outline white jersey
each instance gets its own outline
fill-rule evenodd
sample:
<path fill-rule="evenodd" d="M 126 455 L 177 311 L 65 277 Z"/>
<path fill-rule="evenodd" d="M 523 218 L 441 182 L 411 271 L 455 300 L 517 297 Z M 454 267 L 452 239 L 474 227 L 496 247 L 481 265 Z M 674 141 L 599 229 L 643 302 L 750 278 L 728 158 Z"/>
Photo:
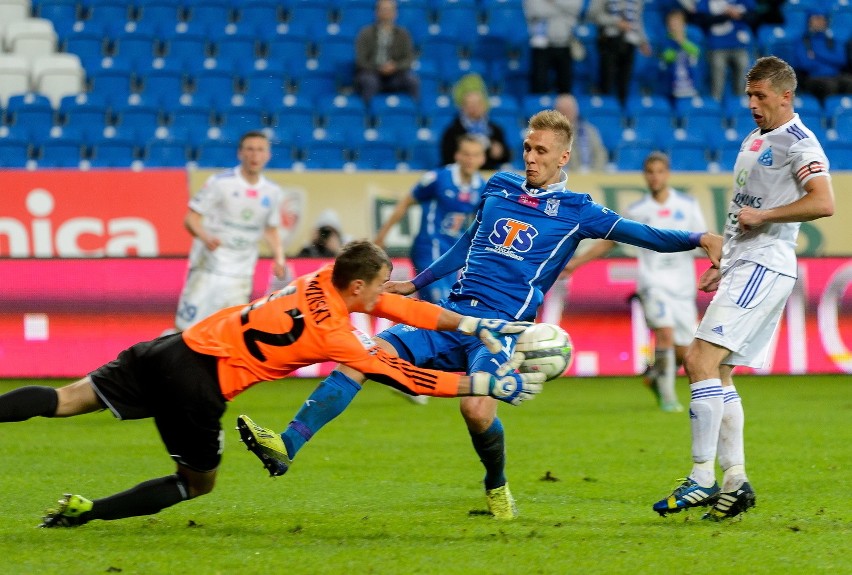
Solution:
<path fill-rule="evenodd" d="M 283 194 L 279 186 L 261 176 L 257 184 L 251 185 L 241 175 L 238 167 L 211 176 L 200 191 L 190 199 L 189 207 L 204 216 L 204 227 L 222 242 L 214 251 L 209 251 L 198 237 L 194 239 L 189 259 L 190 269 L 201 269 L 219 274 L 237 277 L 253 277 L 259 249 L 258 244 L 267 226 L 277 227 L 281 221 L 280 206 Z"/>
<path fill-rule="evenodd" d="M 738 227 L 738 216 L 743 205 L 759 209 L 768 209 L 791 204 L 805 195 L 804 186 L 813 177 L 830 177 L 828 173 L 829 164 L 826 155 L 817 139 L 795 114 L 790 121 L 771 131 L 763 134 L 757 129 L 746 137 L 740 149 L 734 168 L 735 179 L 733 193 L 726 218 L 721 270 L 723 274 L 738 260 L 752 261 L 781 274 L 793 277 L 797 277 L 796 243 L 800 222 L 766 224 L 755 230 L 743 231 Z"/>
<path fill-rule="evenodd" d="M 635 248 L 637 252 L 639 276 L 638 287 L 640 291 L 654 289 L 682 298 L 694 298 L 696 294 L 694 251 L 662 253 L 642 248 Z M 692 232 L 705 232 L 707 228 L 698 203 L 692 198 L 670 188 L 668 197 L 664 203 L 658 203 L 650 193 L 626 209 L 625 216 L 640 223 L 660 228 L 680 230 Z"/>

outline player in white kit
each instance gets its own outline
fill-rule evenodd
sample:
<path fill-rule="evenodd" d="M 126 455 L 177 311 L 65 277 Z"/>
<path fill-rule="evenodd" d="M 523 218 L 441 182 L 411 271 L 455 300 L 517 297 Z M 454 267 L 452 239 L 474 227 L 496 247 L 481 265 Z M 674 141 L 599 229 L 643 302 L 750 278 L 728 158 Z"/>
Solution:
<path fill-rule="evenodd" d="M 655 343 L 654 363 L 645 374 L 646 380 L 657 397 L 661 409 L 668 412 L 680 412 L 684 410 L 679 402 L 675 390 L 676 372 L 693 337 L 697 323 L 696 292 L 694 254 L 689 252 L 661 253 L 636 247 L 639 274 L 637 289 L 647 325 L 653 330 Z M 706 224 L 698 204 L 694 199 L 669 187 L 670 165 L 668 155 L 654 151 L 644 160 L 643 173 L 649 192 L 639 201 L 628 207 L 623 214 L 628 218 L 654 227 L 699 232 L 706 232 Z M 610 240 L 598 240 L 592 247 L 570 260 L 563 273 L 568 275 L 585 263 L 609 253 L 618 244 Z"/>
<path fill-rule="evenodd" d="M 771 56 L 758 59 L 746 76 L 748 104 L 758 128 L 748 135 L 742 144 L 734 168 L 734 187 L 724 231 L 723 255 L 719 269 L 711 268 L 701 277 L 698 288 L 716 292 L 700 324 L 684 361 L 691 385 L 692 472 L 672 493 L 652 506 L 661 516 L 695 506 L 714 505 L 703 519 L 721 520 L 735 516 L 755 506 L 755 495 L 746 475 L 743 434 L 744 418 L 742 403 L 731 378 L 734 366 L 762 367 L 767 359 L 769 345 L 797 277 L 796 240 L 801 222 L 833 215 L 834 195 L 828 170 L 829 164 L 821 145 L 792 108 L 797 81 L 793 69 L 781 59 Z M 715 479 L 716 458 L 724 473 L 721 489 Z"/>
<path fill-rule="evenodd" d="M 175 322 L 177 330 L 182 331 L 222 308 L 247 303 L 250 298 L 259 250 L 258 241 L 263 238 L 273 252 L 273 275 L 283 278 L 286 272 L 283 248 L 279 235 L 280 211 L 282 192 L 279 186 L 263 177 L 262 171 L 271 157 L 270 142 L 263 133 L 251 131 L 241 137 L 237 153 L 240 166 L 211 176 L 201 190 L 190 199 L 185 225 L 194 238 L 189 258 L 189 268 L 186 281 L 180 297 Z"/>

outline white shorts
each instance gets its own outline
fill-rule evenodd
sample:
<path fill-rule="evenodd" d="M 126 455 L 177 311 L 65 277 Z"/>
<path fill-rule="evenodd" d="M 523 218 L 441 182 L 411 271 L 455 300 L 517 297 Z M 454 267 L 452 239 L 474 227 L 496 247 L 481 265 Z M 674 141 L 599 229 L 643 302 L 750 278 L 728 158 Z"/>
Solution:
<path fill-rule="evenodd" d="M 675 346 L 687 346 L 692 342 L 698 320 L 697 307 L 695 297 L 685 298 L 679 298 L 658 289 L 651 288 L 640 292 L 640 297 L 646 322 L 649 328 L 653 329 L 664 328 L 673 328 Z"/>
<path fill-rule="evenodd" d="M 772 338 L 780 323 L 785 304 L 793 289 L 796 279 L 770 270 L 759 264 L 740 259 L 722 278 L 717 291 L 696 331 L 695 337 L 723 347 L 731 351 L 722 364 L 758 368 L 764 367 Z"/>
<path fill-rule="evenodd" d="M 175 321 L 176 329 L 184 330 L 217 311 L 223 308 L 248 303 L 251 293 L 253 278 L 226 276 L 199 269 L 190 269 L 178 305 Z"/>

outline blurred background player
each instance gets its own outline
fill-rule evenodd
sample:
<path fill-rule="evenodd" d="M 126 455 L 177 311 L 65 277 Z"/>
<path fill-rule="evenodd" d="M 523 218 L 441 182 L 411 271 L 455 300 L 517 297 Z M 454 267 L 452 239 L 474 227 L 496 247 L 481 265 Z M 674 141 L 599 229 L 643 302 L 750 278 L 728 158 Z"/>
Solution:
<path fill-rule="evenodd" d="M 375 22 L 366 26 L 360 30 L 355 41 L 355 55 L 356 73 L 354 83 L 355 90 L 368 105 L 377 93 L 406 93 L 415 99 L 419 99 L 420 79 L 411 69 L 415 56 L 414 45 L 409 31 L 395 23 L 398 17 L 396 0 L 377 0 L 375 7 Z"/>
<path fill-rule="evenodd" d="M 326 209 L 320 214 L 315 223 L 311 241 L 298 252 L 297 257 L 312 258 L 331 258 L 336 257 L 344 245 L 348 242 L 348 238 L 344 238 L 341 222 L 336 212 L 331 209 Z"/>
<path fill-rule="evenodd" d="M 262 173 L 271 156 L 270 141 L 262 132 L 250 131 L 240 138 L 237 153 L 240 164 L 235 168 L 211 176 L 200 191 L 190 199 L 188 212 L 184 221 L 185 227 L 194 238 L 189 258 L 189 268 L 176 313 L 175 326 L 178 331 L 184 330 L 223 307 L 247 303 L 251 296 L 255 269 L 259 254 L 259 240 L 263 237 L 273 254 L 272 274 L 283 279 L 286 273 L 285 258 L 279 231 L 282 191 L 279 186 L 265 178 Z"/>
<path fill-rule="evenodd" d="M 411 281 L 387 282 L 386 291 L 407 295 L 430 284 L 433 280 L 464 270 L 449 296 L 440 306 L 465 315 L 472 313 L 497 321 L 534 320 L 546 294 L 583 238 L 606 238 L 663 251 L 688 251 L 701 245 L 716 264 L 720 256 L 721 238 L 713 234 L 658 229 L 626 219 L 591 200 L 588 194 L 570 192 L 564 167 L 569 159 L 574 130 L 566 117 L 553 109 L 533 115 L 524 144 L 526 176 L 504 171 L 490 177 L 472 225 L 447 252 Z M 502 350 L 495 353 L 476 338 L 433 332 L 398 324 L 376 336 L 377 344 L 390 353 L 418 365 L 470 374 L 494 372 L 511 354 L 515 337 L 504 337 Z M 505 473 L 505 436 L 495 401 L 461 400 L 461 411 L 476 452 L 485 469 L 484 486 L 489 511 L 495 519 L 511 520 L 518 514 Z M 346 366 L 339 366 L 316 389 L 280 436 L 287 462 L 327 423 L 345 410 L 368 377 Z M 276 432 L 264 429 L 262 434 L 275 437 Z"/>
<path fill-rule="evenodd" d="M 639 276 L 637 287 L 646 322 L 653 332 L 655 344 L 654 361 L 645 374 L 646 382 L 654 393 L 662 410 L 669 412 L 680 412 L 684 410 L 677 398 L 675 387 L 676 372 L 693 337 L 697 322 L 695 267 L 694 254 L 689 252 L 662 253 L 640 248 L 637 255 Z M 639 201 L 629 206 L 624 214 L 629 218 L 655 227 L 696 232 L 706 231 L 705 221 L 697 202 L 669 186 L 669 157 L 660 152 L 653 152 L 645 159 L 643 175 L 649 192 Z M 617 244 L 610 240 L 600 240 L 585 252 L 572 258 L 565 267 L 564 274 L 569 275 L 586 262 L 607 255 Z"/>
<path fill-rule="evenodd" d="M 453 163 L 437 170 L 427 172 L 407 196 L 398 202 L 394 210 L 378 231 L 374 242 L 383 247 L 388 233 L 405 215 L 412 205 L 419 204 L 422 210 L 418 232 L 411 245 L 410 256 L 415 273 L 419 273 L 450 248 L 469 225 L 472 215 L 477 209 L 485 183 L 479 172 L 485 161 L 485 151 L 481 140 L 470 134 L 463 134 L 457 141 Z M 451 275 L 436 282 L 417 294 L 422 299 L 436 304 L 448 296 L 456 277 Z"/>
<path fill-rule="evenodd" d="M 700 323 L 684 360 L 691 390 L 690 415 L 693 468 L 687 477 L 670 495 L 652 505 L 661 516 L 695 506 L 714 505 L 704 519 L 725 520 L 754 507 L 756 498 L 745 471 L 743 404 L 731 377 L 735 366 L 763 368 L 788 299 L 796 283 L 798 268 L 796 250 L 800 222 L 831 216 L 834 212 L 834 196 L 827 157 L 815 135 L 807 128 L 793 108 L 797 80 L 791 65 L 773 56 L 758 59 L 745 78 L 748 104 L 758 129 L 751 132 L 741 144 L 733 172 L 735 180 L 725 226 L 722 262 L 703 273 L 698 286 L 705 291 L 716 291 Z M 716 458 L 724 473 L 721 489 L 716 480 Z"/>
<path fill-rule="evenodd" d="M 368 313 L 396 321 L 414 321 L 423 329 L 456 329 L 485 338 L 489 346 L 500 345 L 496 338 L 502 333 L 519 333 L 529 325 L 464 317 L 431 304 L 381 292 L 393 266 L 384 251 L 368 241 L 352 242 L 333 263 L 300 278 L 284 290 L 259 299 L 250 304 L 221 310 L 183 332 L 136 344 L 82 379 L 61 388 L 27 385 L 0 396 L 0 422 L 20 422 L 34 417 L 63 418 L 108 409 L 120 420 L 153 418 L 165 446 L 178 467 L 174 474 L 146 481 L 126 491 L 95 500 L 68 494 L 44 518 L 41 527 L 74 527 L 96 519 L 111 520 L 157 513 L 166 507 L 212 492 L 224 445 L 221 421 L 227 402 L 259 382 L 281 379 L 296 369 L 323 361 L 338 361 L 360 369 L 379 382 L 419 393 L 451 397 L 472 393 L 491 393 L 515 405 L 539 393 L 544 375 L 511 373 L 520 361 L 502 366 L 497 377 L 484 374 L 469 377 L 417 368 L 381 352 L 371 340 L 350 324 L 350 312 Z M 240 430 L 253 423 L 241 416 L 237 423 Z"/>

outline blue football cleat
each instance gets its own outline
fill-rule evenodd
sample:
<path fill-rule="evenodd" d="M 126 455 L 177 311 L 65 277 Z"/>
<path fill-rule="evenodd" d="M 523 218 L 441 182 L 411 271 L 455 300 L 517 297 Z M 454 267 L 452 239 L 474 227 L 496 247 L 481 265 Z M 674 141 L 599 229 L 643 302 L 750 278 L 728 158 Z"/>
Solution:
<path fill-rule="evenodd" d="M 706 506 L 714 503 L 720 492 L 717 482 L 711 487 L 703 487 L 690 478 L 685 478 L 679 486 L 666 498 L 659 501 L 653 505 L 653 510 L 657 512 L 662 516 L 671 513 L 677 513 L 684 509 L 699 506 Z"/>

